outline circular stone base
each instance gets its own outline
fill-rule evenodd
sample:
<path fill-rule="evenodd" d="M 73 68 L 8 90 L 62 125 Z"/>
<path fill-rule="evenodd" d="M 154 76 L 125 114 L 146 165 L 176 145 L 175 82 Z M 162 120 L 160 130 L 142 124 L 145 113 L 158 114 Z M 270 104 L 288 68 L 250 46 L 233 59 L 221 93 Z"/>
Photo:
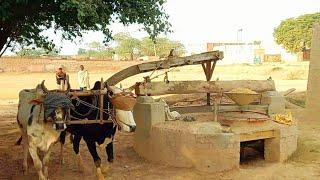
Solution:
<path fill-rule="evenodd" d="M 175 167 L 194 167 L 200 171 L 211 172 L 216 172 L 228 170 L 239 166 L 239 152 L 240 144 L 238 136 L 237 136 L 232 133 L 223 133 L 221 126 L 218 122 L 195 122 L 173 121 L 166 121 L 168 122 L 159 123 L 151 127 L 150 132 L 147 134 L 140 132 L 138 126 L 135 136 L 135 141 L 134 148 L 139 155 L 153 162 L 158 162 L 171 165 Z"/>

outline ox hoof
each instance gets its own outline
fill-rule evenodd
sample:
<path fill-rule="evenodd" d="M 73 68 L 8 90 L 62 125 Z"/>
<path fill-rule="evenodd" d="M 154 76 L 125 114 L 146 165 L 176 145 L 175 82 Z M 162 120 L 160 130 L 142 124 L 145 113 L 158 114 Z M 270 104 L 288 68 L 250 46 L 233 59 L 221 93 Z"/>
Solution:
<path fill-rule="evenodd" d="M 96 175 L 98 180 L 105 180 L 104 176 L 102 172 L 101 168 L 98 168 L 96 169 L 97 173 L 96 171 L 97 174 Z"/>
<path fill-rule="evenodd" d="M 22 170 L 23 175 L 27 175 L 28 173 L 28 167 L 24 166 L 23 165 Z"/>
<path fill-rule="evenodd" d="M 101 170 L 103 174 L 107 174 L 110 168 L 108 167 L 110 166 L 104 165 L 102 167 L 101 165 Z"/>
<path fill-rule="evenodd" d="M 23 175 L 27 175 L 28 174 L 28 170 L 22 170 Z"/>

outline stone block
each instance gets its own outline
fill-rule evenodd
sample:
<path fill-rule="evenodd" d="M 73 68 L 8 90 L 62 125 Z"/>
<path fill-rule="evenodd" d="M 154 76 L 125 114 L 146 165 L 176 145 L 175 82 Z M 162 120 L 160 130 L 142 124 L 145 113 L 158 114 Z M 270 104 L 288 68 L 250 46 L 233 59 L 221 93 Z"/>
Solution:
<path fill-rule="evenodd" d="M 283 113 L 285 110 L 285 100 L 283 96 L 276 91 L 268 91 L 263 93 L 262 92 L 261 102 L 262 103 L 260 104 L 269 105 L 268 109 L 268 113 L 269 115 L 279 113 Z"/>
<path fill-rule="evenodd" d="M 276 137 L 274 138 L 265 139 L 265 143 L 264 156 L 266 161 L 275 162 L 281 162 L 286 160 L 296 151 L 297 147 L 297 139 L 298 135 L 293 132 L 297 132 L 296 131 L 294 127 L 293 128 L 288 130 L 289 131 L 277 130 L 276 133 Z M 281 134 L 283 131 L 285 135 L 281 136 Z"/>

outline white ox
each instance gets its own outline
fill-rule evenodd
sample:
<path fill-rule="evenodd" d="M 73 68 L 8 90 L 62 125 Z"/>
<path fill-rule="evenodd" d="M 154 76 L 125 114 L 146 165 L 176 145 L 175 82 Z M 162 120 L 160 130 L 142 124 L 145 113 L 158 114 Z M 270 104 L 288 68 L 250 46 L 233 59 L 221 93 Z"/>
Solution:
<path fill-rule="evenodd" d="M 48 179 L 48 166 L 50 154 L 50 148 L 52 144 L 58 141 L 60 134 L 60 130 L 64 130 L 66 127 L 64 123 L 68 110 L 66 109 L 72 106 L 70 99 L 63 93 L 49 93 L 44 86 L 44 81 L 35 88 L 37 89 L 22 90 L 19 94 L 19 102 L 17 120 L 21 133 L 23 146 L 23 168 L 26 173 L 28 169 L 27 159 L 29 151 L 32 158 L 40 180 L 44 180 Z M 43 152 L 44 156 L 42 160 L 39 157 L 38 150 Z M 50 106 L 50 102 L 54 104 L 54 106 Z"/>

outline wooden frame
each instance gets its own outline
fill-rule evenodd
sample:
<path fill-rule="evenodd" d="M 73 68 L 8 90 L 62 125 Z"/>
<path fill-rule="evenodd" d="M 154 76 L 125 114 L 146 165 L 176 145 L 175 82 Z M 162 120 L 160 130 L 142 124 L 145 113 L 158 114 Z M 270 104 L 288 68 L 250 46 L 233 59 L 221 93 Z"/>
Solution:
<path fill-rule="evenodd" d="M 108 91 L 107 89 L 104 89 L 103 83 L 104 85 L 103 78 L 101 78 L 101 83 L 100 90 L 95 90 L 77 91 L 69 92 L 68 95 L 72 97 L 71 98 L 75 97 L 88 96 L 99 95 L 99 99 L 100 103 L 99 108 L 99 119 L 90 120 L 86 119 L 76 120 L 70 120 L 66 121 L 67 126 L 68 125 L 77 124 L 98 124 L 113 123 L 109 116 L 109 118 L 108 120 L 104 120 L 103 118 L 103 114 L 104 104 L 103 106 L 104 99 L 104 95 L 106 95 Z M 58 91 L 64 92 L 65 91 L 57 90 Z M 52 91 L 56 91 L 56 90 L 52 90 Z"/>

